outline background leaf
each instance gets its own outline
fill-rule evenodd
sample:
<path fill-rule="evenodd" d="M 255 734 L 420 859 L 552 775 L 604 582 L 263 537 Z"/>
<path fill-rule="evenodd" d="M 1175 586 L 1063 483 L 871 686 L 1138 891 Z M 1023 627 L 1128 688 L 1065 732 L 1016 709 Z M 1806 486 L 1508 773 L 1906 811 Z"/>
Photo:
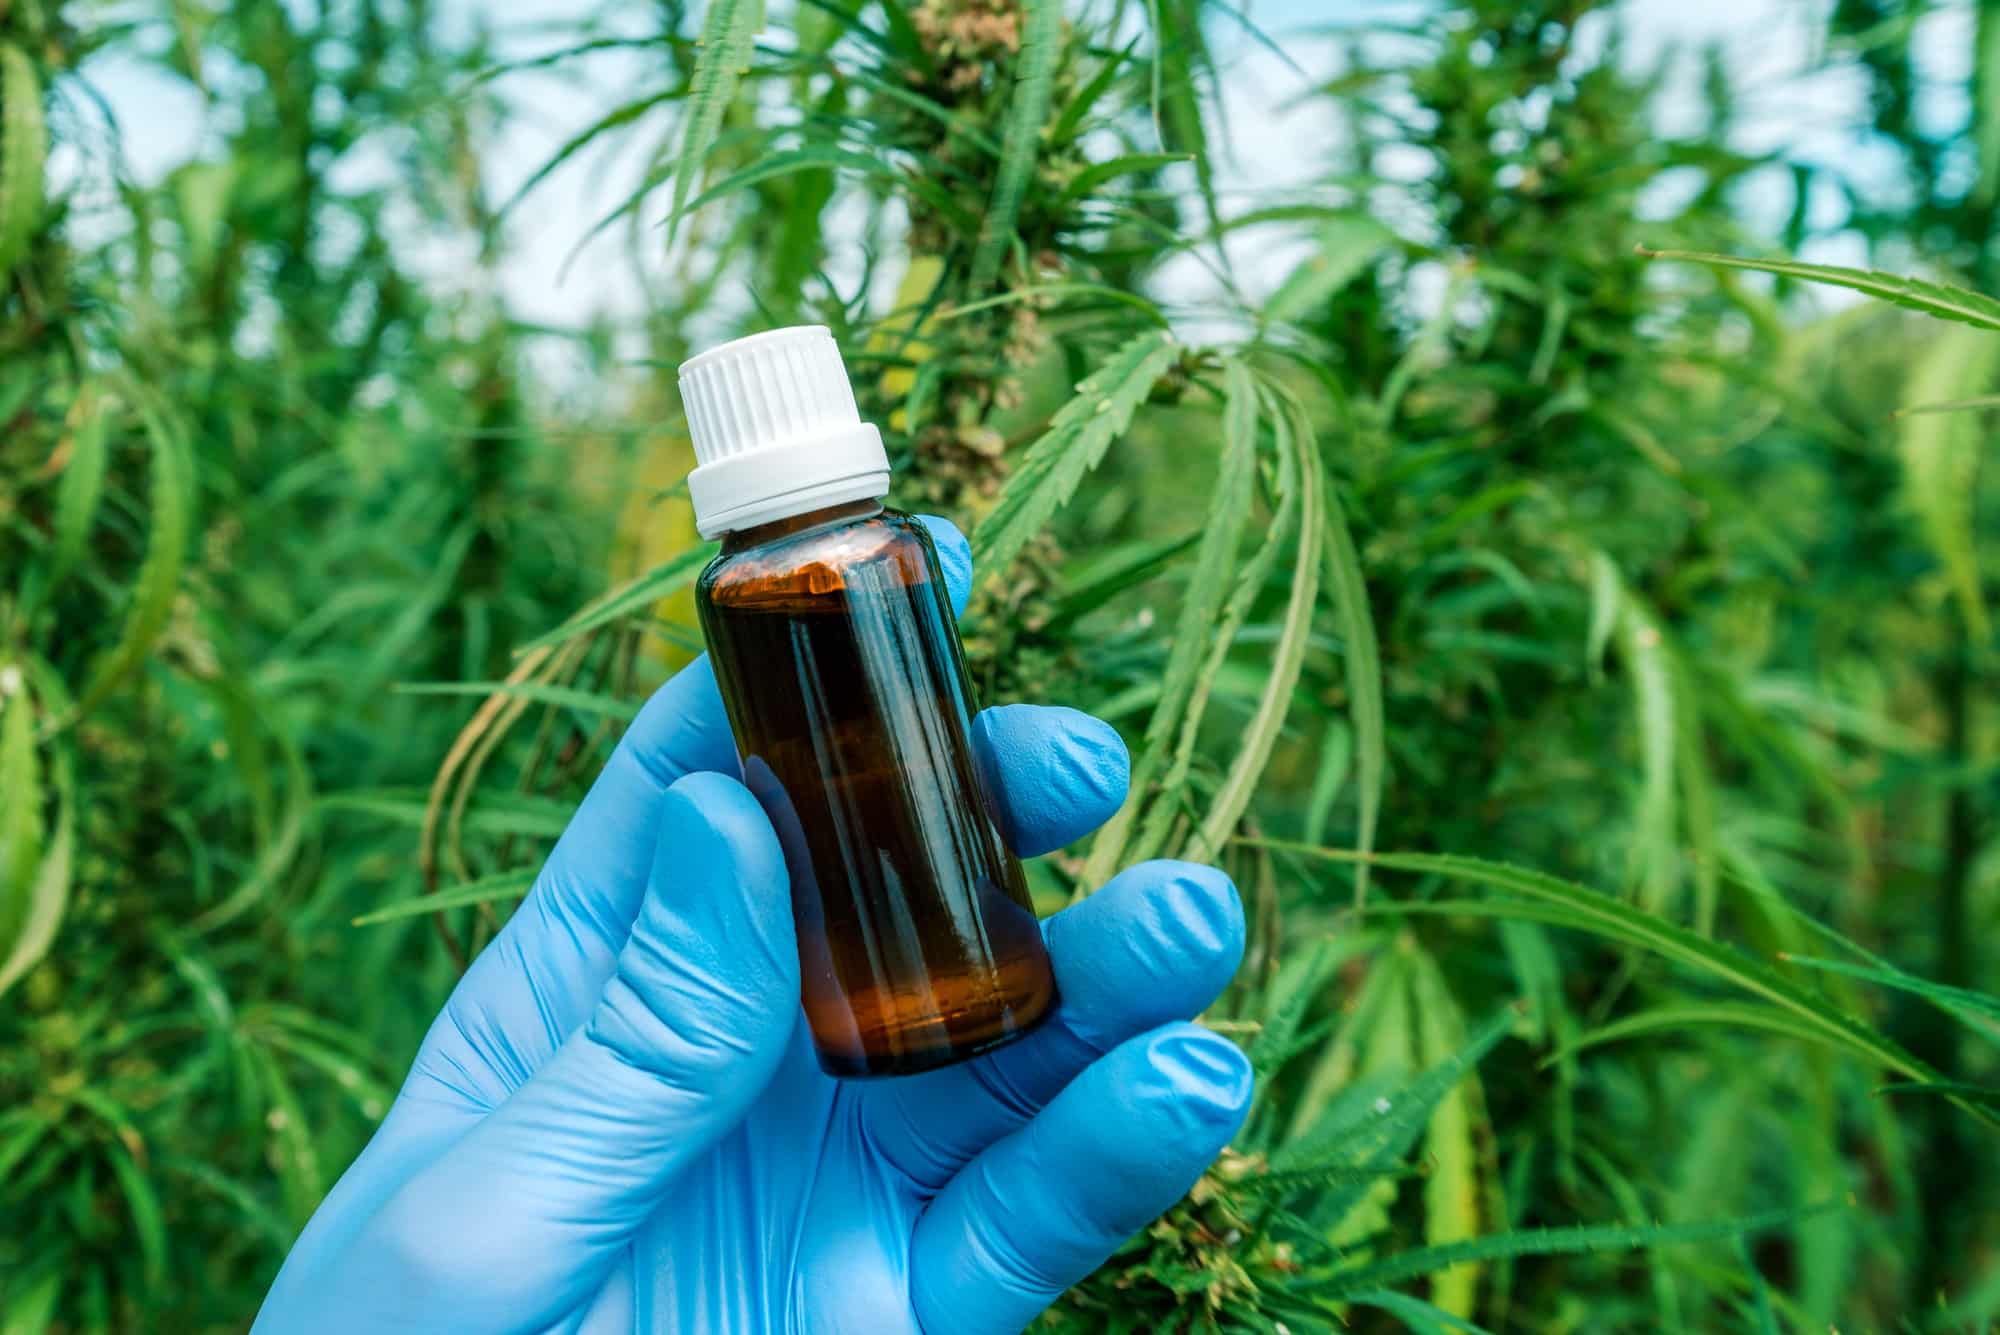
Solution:
<path fill-rule="evenodd" d="M 30 55 L 12 42 L 0 40 L 0 279 L 6 278 L 19 261 L 43 211 L 45 162 L 49 151 L 41 81 Z"/>
<path fill-rule="evenodd" d="M 994 178 L 993 191 L 973 256 L 971 285 L 975 291 L 989 288 L 999 272 L 1030 177 L 1034 171 L 1041 134 L 1049 115 L 1056 67 L 1061 55 L 1060 36 L 1063 14 L 1059 0 L 1023 0 L 1019 62 L 1003 128 L 1000 159 Z"/>
<path fill-rule="evenodd" d="M 677 221 L 697 182 L 728 107 L 734 97 L 742 74 L 751 57 L 753 40 L 764 23 L 764 0 L 714 0 L 707 9 L 699 45 L 700 52 L 690 84 L 682 138 L 673 169 L 673 193 L 669 216 Z"/>
<path fill-rule="evenodd" d="M 1131 420 L 1157 380 L 1181 353 L 1169 335 L 1150 332 L 1135 336 L 1078 387 L 1078 393 L 1053 417 L 1047 431 L 1027 450 L 991 512 L 975 530 L 972 540 L 975 563 L 985 573 L 1004 569 L 1025 544 L 1048 523 Z"/>

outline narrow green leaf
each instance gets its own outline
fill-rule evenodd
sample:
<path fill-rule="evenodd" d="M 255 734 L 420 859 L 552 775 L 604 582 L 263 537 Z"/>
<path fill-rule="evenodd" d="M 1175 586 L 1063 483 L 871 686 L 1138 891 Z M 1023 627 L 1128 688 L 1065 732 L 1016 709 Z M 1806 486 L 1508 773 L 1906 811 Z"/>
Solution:
<path fill-rule="evenodd" d="M 1353 1294 L 1345 1300 L 1357 1306 L 1377 1308 L 1397 1318 L 1415 1335 L 1442 1335 L 1454 1331 L 1469 1335 L 1492 1335 L 1487 1330 L 1456 1314 L 1409 1295 L 1385 1289 Z"/>
<path fill-rule="evenodd" d="M 62 1290 L 62 1275 L 54 1270 L 10 1290 L 7 1296 L 7 1307 L 0 1314 L 0 1335 L 45 1335 L 51 1329 Z"/>
<path fill-rule="evenodd" d="M 1320 313 L 1329 301 L 1371 265 L 1394 238 L 1386 227 L 1369 215 L 1357 213 L 1328 219 L 1319 230 L 1315 251 L 1279 285 L 1263 309 L 1265 318 L 1280 322 L 1294 321 Z"/>
<path fill-rule="evenodd" d="M 148 545 L 117 642 L 98 660 L 70 715 L 72 719 L 87 714 L 143 663 L 170 617 L 184 564 L 196 501 L 196 481 L 192 455 L 176 423 L 169 420 L 160 407 L 142 402 L 141 415 L 152 450 Z"/>
<path fill-rule="evenodd" d="M 142 1263 L 142 1272 L 147 1288 L 156 1290 L 163 1284 L 166 1275 L 168 1250 L 165 1217 L 157 1190 L 126 1146 L 114 1143 L 110 1148 L 109 1161 L 125 1200 Z"/>
<path fill-rule="evenodd" d="M 1961 415 L 1926 414 L 1901 420 L 1898 446 L 1904 472 L 1906 497 L 1943 569 L 1973 642 L 1984 643 L 1989 635 L 1978 550 L 1975 500 L 1983 434 L 1977 420 Z M 1921 402 L 1988 388 L 2000 360 L 2000 338 L 1963 329 L 1951 329 L 1935 340 L 1911 365 L 1908 396 Z"/>
<path fill-rule="evenodd" d="M 719 548 L 713 543 L 706 543 L 675 556 L 598 597 L 578 611 L 561 625 L 517 648 L 517 654 L 561 644 L 651 606 L 654 602 L 691 585 Z"/>
<path fill-rule="evenodd" d="M 1178 153 L 1133 153 L 1094 163 L 1072 177 L 1055 203 L 1058 208 L 1076 203 L 1090 196 L 1102 185 L 1121 176 L 1151 172 L 1191 160 L 1190 155 Z"/>
<path fill-rule="evenodd" d="M 292 865 L 306 839 L 315 809 L 315 791 L 312 776 L 297 738 L 288 731 L 265 721 L 265 727 L 280 753 L 285 777 L 285 806 L 275 829 L 260 847 L 249 872 L 230 894 L 191 922 L 189 929 L 205 933 L 234 920 L 262 899 Z M 256 713 L 263 720 L 263 710 Z"/>
<path fill-rule="evenodd" d="M 1455 270 L 1448 281 L 1438 308 L 1423 322 L 1386 378 L 1377 397 L 1374 409 L 1376 420 L 1383 424 L 1393 423 L 1404 395 L 1419 373 L 1448 353 L 1447 339 L 1468 279 Z"/>
<path fill-rule="evenodd" d="M 700 39 L 700 50 L 690 85 L 685 128 L 675 165 L 669 229 L 670 236 L 691 195 L 753 49 L 754 38 L 764 25 L 764 0 L 711 0 Z"/>
<path fill-rule="evenodd" d="M 1026 451 L 995 505 L 974 532 L 975 564 L 989 575 L 1002 574 L 1017 553 L 1040 531 L 1073 494 L 1084 477 L 1100 462 L 1111 443 L 1129 427 L 1132 417 L 1158 380 L 1180 355 L 1180 349 L 1168 334 L 1148 331 L 1132 339 L 1078 387 L 1078 394 L 1056 414 L 1047 431 Z"/>
<path fill-rule="evenodd" d="M 1641 779 L 1635 807 L 1630 869 L 1640 904 L 1651 913 L 1665 913 L 1679 885 L 1675 774 L 1677 721 L 1675 716 L 1673 686 L 1663 636 L 1645 610 L 1627 594 L 1621 601 L 1620 652 L 1631 682 L 1637 735 L 1640 743 Z"/>
<path fill-rule="evenodd" d="M 1993 1021 L 2000 1021 L 2000 997 L 1964 988 L 1935 983 L 1897 970 L 1863 966 L 1841 961 L 1792 955 L 1782 957 L 1790 964 L 1868 981 L 1918 997 L 1952 1014 L 1962 1016 L 1966 1012 Z"/>
<path fill-rule="evenodd" d="M 1589 587 L 1590 611 L 1585 652 L 1585 667 L 1594 680 L 1601 675 L 1606 652 L 1619 620 L 1622 582 L 1616 567 L 1609 557 L 1601 551 L 1593 550 L 1589 558 L 1590 580 Z"/>
<path fill-rule="evenodd" d="M 1056 68 L 1061 51 L 1062 0 L 1022 0 L 1022 32 L 1014 85 L 1003 125 L 1001 158 L 995 170 L 994 185 L 971 265 L 970 292 L 980 295 L 993 286 L 1012 238 L 1020 206 L 1036 168 L 1041 135 L 1049 117 Z"/>
<path fill-rule="evenodd" d="M 1381 661 L 1373 613 L 1360 560 L 1337 488 L 1328 476 L 1326 582 L 1332 590 L 1344 647 L 1344 670 L 1356 750 L 1357 812 L 1356 847 L 1365 857 L 1354 868 L 1355 906 L 1366 903 L 1370 869 L 1365 856 L 1373 850 L 1387 778 L 1387 734 Z"/>
<path fill-rule="evenodd" d="M 1592 1147 L 1586 1146 L 1583 1156 L 1593 1174 L 1610 1194 L 1619 1221 L 1630 1227 L 1644 1227 L 1657 1221 L 1653 1212 L 1649 1210 L 1639 1187 L 1627 1172 Z M 1651 1250 L 1647 1258 L 1661 1335 L 1681 1335 L 1684 1330 L 1677 1275 L 1666 1263 L 1666 1258 L 1657 1250 Z"/>
<path fill-rule="evenodd" d="M 1496 896 L 1489 899 L 1441 898 L 1406 901 L 1377 901 L 1366 906 L 1365 913 L 1371 917 L 1458 917 L 1487 918 L 1502 922 L 1514 921 L 1586 931 L 1594 931 L 1595 923 L 1589 916 L 1554 904 L 1532 902 L 1509 896 Z M 1246 839 L 1238 841 L 1254 845 L 1268 844 L 1274 841 Z"/>
<path fill-rule="evenodd" d="M 421 695 L 462 695 L 483 697 L 499 694 L 525 699 L 532 702 L 630 721 L 637 716 L 642 706 L 639 702 L 579 689 L 528 682 L 489 681 L 399 683 L 394 689 L 398 694 Z"/>
<path fill-rule="evenodd" d="M 987 157 L 998 160 L 1002 153 L 1001 145 L 984 132 L 969 110 L 944 106 L 931 98 L 902 85 L 893 78 L 880 78 L 864 70 L 843 69 L 843 76 L 880 97 L 894 102 L 943 127 L 952 138 L 961 138 Z"/>
<path fill-rule="evenodd" d="M 55 1130 L 55 1123 L 37 1109 L 20 1108 L 0 1122 L 0 1182 L 9 1182 L 14 1169 Z"/>
<path fill-rule="evenodd" d="M 272 1104 L 264 1122 L 271 1138 L 269 1158 L 276 1171 L 283 1194 L 285 1208 L 295 1230 L 302 1227 L 322 1199 L 326 1186 L 323 1166 L 308 1118 L 288 1078 L 273 1054 L 259 1045 L 248 1045 L 263 1087 Z"/>
<path fill-rule="evenodd" d="M 1879 1086 L 1873 1091 L 1877 1094 L 1917 1094 L 1933 1096 L 1957 1096 L 1978 1101 L 1993 1106 L 2000 1112 L 2000 1086 L 1986 1086 L 1956 1081 L 1946 1081 L 1933 1084 L 1898 1082 Z"/>
<path fill-rule="evenodd" d="M 58 781 L 58 811 L 54 834 L 36 871 L 25 900 L 25 910 L 14 929 L 13 938 L 4 956 L 0 956 L 0 995 L 4 993 L 47 955 L 64 915 L 72 883 L 75 836 L 75 816 L 68 784 Z M 12 790 L 0 783 L 11 801 Z"/>
<path fill-rule="evenodd" d="M 1669 644 L 1667 652 L 1673 691 L 1675 773 L 1681 816 L 1691 853 L 1695 895 L 1694 926 L 1702 936 L 1713 936 L 1720 893 L 1721 854 L 1717 825 L 1714 783 L 1709 766 L 1693 680 Z"/>
<path fill-rule="evenodd" d="M 1247 1046 L 1246 1053 L 1261 1079 L 1271 1075 L 1296 1052 L 1293 1042 L 1307 1013 L 1316 1004 L 1334 969 L 1351 954 L 1336 937 L 1324 936 L 1312 942 L 1301 956 L 1284 961 L 1270 990 L 1278 1003 L 1267 1014 L 1255 1040 Z"/>
<path fill-rule="evenodd" d="M 1219 81 L 1216 63 L 1207 39 L 1205 8 L 1201 0 L 1149 0 L 1148 7 L 1154 33 L 1151 106 L 1156 133 L 1165 149 L 1190 154 L 1210 236 L 1221 236 L 1223 223 L 1205 117 L 1210 109 L 1220 110 L 1222 99 L 1217 93 Z"/>
<path fill-rule="evenodd" d="M 804 172 L 846 170 L 867 178 L 881 180 L 919 196 L 944 214 L 962 213 L 948 192 L 927 181 L 898 171 L 892 163 L 880 155 L 823 145 L 811 146 L 760 156 L 755 162 L 728 175 L 680 207 L 673 220 L 759 183 Z"/>
<path fill-rule="evenodd" d="M 393 1099 L 394 1093 L 371 1068 L 372 1063 L 341 1049 L 352 1045 L 350 1040 L 336 1046 L 282 1027 L 245 1027 L 252 1037 L 326 1077 L 353 1101 L 365 1115 L 379 1115 Z"/>
<path fill-rule="evenodd" d="M 1311 1127 L 1292 1138 L 1270 1156 L 1271 1169 L 1282 1172 L 1309 1170 L 1329 1163 L 1381 1167 L 1394 1163 L 1406 1152 L 1429 1121 L 1439 1100 L 1485 1057 L 1509 1031 L 1516 1018 L 1511 1010 L 1497 1013 L 1478 1028 L 1458 1052 L 1431 1067 L 1399 1089 L 1349 1112 L 1336 1108 Z"/>
<path fill-rule="evenodd" d="M 11 42 L 0 42 L 0 281 L 6 280 L 22 257 L 42 215 L 48 139 L 41 84 L 33 61 L 23 49 Z"/>
<path fill-rule="evenodd" d="M 55 830 L 35 869 L 23 902 L 10 898 L 5 880 L 0 880 L 0 942 L 6 946 L 0 957 L 0 995 L 47 956 L 63 917 L 72 883 L 76 819 L 76 783 L 74 755 L 63 738 L 51 742 L 49 773 L 56 795 Z M 20 787 L 6 775 L 20 762 L 7 757 L 16 743 L 11 736 L 13 727 L 30 726 L 29 691 L 25 686 L 5 703 L 8 718 L 0 719 L 0 806 L 0 844 L 9 844 L 21 837 L 12 822 L 32 819 L 36 824 L 33 840 L 40 841 L 40 798 L 26 796 L 33 783 Z M 70 706 L 59 677 L 45 661 L 35 661 L 29 676 L 49 717 L 63 717 Z M 0 877 L 16 854 L 0 851 Z"/>
<path fill-rule="evenodd" d="M 1257 706 L 1237 743 L 1229 768 L 1186 855 L 1201 861 L 1219 851 L 1247 807 L 1285 722 L 1301 672 L 1318 598 L 1321 569 L 1320 551 L 1325 529 L 1321 511 L 1323 474 L 1310 419 L 1298 401 L 1273 389 L 1275 418 L 1286 424 L 1278 446 L 1296 451 L 1296 475 L 1299 498 L 1298 538 L 1290 584 L 1290 598 L 1277 642 L 1265 663 L 1266 678 Z"/>
<path fill-rule="evenodd" d="M 107 396 L 93 384 L 86 383 L 77 392 L 68 427 L 69 454 L 58 486 L 55 511 L 52 563 L 48 581 L 50 587 L 57 585 L 81 558 L 103 491 L 108 466 L 111 406 Z"/>
<path fill-rule="evenodd" d="M 496 212 L 496 216 L 505 217 L 530 193 L 566 162 L 607 133 L 635 122 L 665 103 L 683 95 L 683 90 L 676 86 L 618 106 L 568 139 L 508 197 Z"/>
<path fill-rule="evenodd" d="M 7 947 L 10 960 L 25 933 L 43 853 L 43 780 L 36 748 L 35 702 L 21 668 L 11 664 L 0 668 L 0 943 Z"/>
<path fill-rule="evenodd" d="M 1891 416 L 1901 418 L 1929 414 L 1952 413 L 2000 408 L 2000 395 L 1981 395 L 1973 397 L 1940 402 L 1922 404 L 1899 409 Z"/>
<path fill-rule="evenodd" d="M 1840 1049 L 1844 1046 L 1822 1028 L 1801 1021 L 1795 1016 L 1768 1005 L 1744 1002 L 1687 1002 L 1660 1006 L 1622 1018 L 1585 1033 L 1543 1059 L 1544 1067 L 1590 1048 L 1656 1034 L 1680 1034 L 1687 1030 L 1709 1027 L 1752 1030 L 1780 1034 L 1800 1041 Z"/>
<path fill-rule="evenodd" d="M 1192 532 L 1176 537 L 1128 543 L 1097 556 L 1068 562 L 1057 592 L 1055 610 L 1042 629 L 1051 634 L 1074 623 L 1122 593 L 1161 575 L 1171 560 L 1196 544 L 1202 533 Z"/>
<path fill-rule="evenodd" d="M 1137 37 L 1125 49 L 1107 57 L 1092 76 L 1079 90 L 1050 127 L 1047 136 L 1050 143 L 1057 146 L 1066 145 L 1077 137 L 1091 111 L 1111 87 L 1125 66 L 1137 44 Z"/>
<path fill-rule="evenodd" d="M 1554 287 L 1547 298 L 1542 333 L 1528 375 L 1529 384 L 1546 385 L 1552 371 L 1556 357 L 1561 351 L 1571 309 L 1568 295 L 1558 287 Z"/>
<path fill-rule="evenodd" d="M 1537 1229 L 1498 1234 L 1440 1246 L 1411 1249 L 1299 1286 L 1328 1300 L 1389 1284 L 1398 1283 L 1465 1262 L 1525 1256 L 1629 1250 L 1708 1241 L 1764 1232 L 1838 1209 L 1837 1202 L 1717 1220 L 1646 1227 L 1606 1225 Z"/>
<path fill-rule="evenodd" d="M 1170 835 L 1187 806 L 1202 725 L 1213 694 L 1231 678 L 1229 655 L 1256 601 L 1265 593 L 1284 547 L 1295 535 L 1302 494 L 1299 478 L 1299 452 L 1291 439 L 1295 426 L 1289 417 L 1273 413 L 1277 397 L 1260 382 L 1256 393 L 1264 415 L 1269 418 L 1277 468 L 1270 488 L 1278 501 L 1258 547 L 1233 573 L 1232 588 L 1216 619 L 1195 634 L 1199 665 L 1188 685 L 1184 702 L 1172 726 L 1177 732 L 1168 769 L 1157 785 L 1136 785 L 1149 805 L 1138 839 L 1123 850 L 1127 859 L 1146 859 L 1166 852 Z M 1253 671 L 1252 678 L 1260 695 L 1263 673 Z M 1199 833 L 1189 843 L 1201 842 Z"/>
<path fill-rule="evenodd" d="M 1331 1164 L 1320 1167 L 1286 1172 L 1266 1172 L 1248 1177 L 1236 1185 L 1245 1193 L 1284 1199 L 1305 1191 L 1328 1187 L 1362 1185 L 1417 1176 L 1418 1169 L 1392 1167 L 1380 1168 L 1358 1167 L 1342 1164 Z"/>
<path fill-rule="evenodd" d="M 575 805 L 560 800 L 526 795 L 488 792 L 480 794 L 464 821 L 465 828 L 485 833 L 517 835 L 534 838 L 555 838 L 565 830 Z M 375 816 L 409 828 L 422 828 L 428 807 L 424 790 L 351 790 L 329 794 L 318 799 L 317 808 L 323 811 Z"/>
<path fill-rule="evenodd" d="M 1977 168 L 1971 193 L 1972 201 L 1979 206 L 1990 208 L 2000 196 L 2000 13 L 1990 5 L 1977 8 L 1976 65 L 1970 84 L 1976 103 L 1973 115 L 1972 137 L 1977 153 Z"/>
<path fill-rule="evenodd" d="M 1529 869 L 1457 855 L 1378 853 L 1372 859 L 1379 867 L 1470 882 L 1560 910 L 1547 918 L 1648 949 L 1664 958 L 1714 976 L 1800 1018 L 1805 1024 L 1855 1056 L 1918 1081 L 1936 1083 L 1940 1075 L 1880 1032 L 1838 1010 L 1774 970 L 1728 946 L 1706 940 L 1691 931 L 1600 892 Z M 1358 855 L 1348 851 L 1310 847 L 1279 840 L 1244 841 L 1341 862 L 1350 862 Z M 1970 1106 L 1965 1109 L 1982 1120 L 2000 1126 L 2000 1120 Z"/>
<path fill-rule="evenodd" d="M 1345 786 L 1353 762 L 1355 730 L 1349 720 L 1335 716 L 1327 719 L 1319 759 L 1307 801 L 1306 815 L 1302 829 L 1303 841 L 1309 844 L 1322 844 L 1332 810 Z"/>
<path fill-rule="evenodd" d="M 1085 894 L 1103 882 L 1123 860 L 1131 830 L 1167 760 L 1203 660 L 1213 642 L 1253 499 L 1261 402 L 1256 381 L 1249 367 L 1233 357 L 1224 364 L 1224 401 L 1221 427 L 1222 451 L 1196 555 L 1137 763 L 1133 769 L 1127 801 L 1097 835 L 1079 882 Z"/>
<path fill-rule="evenodd" d="M 193 1159 L 174 1156 L 162 1158 L 161 1165 L 164 1170 L 181 1175 L 229 1203 L 255 1231 L 263 1237 L 274 1260 L 282 1258 L 296 1238 L 294 1228 L 271 1209 L 250 1185 L 232 1178 L 209 1164 Z"/>
<path fill-rule="evenodd" d="M 186 985 L 195 1003 L 195 1012 L 213 1036 L 226 1042 L 233 1038 L 236 1028 L 235 1010 L 222 977 L 210 959 L 200 953 L 178 932 L 162 927 L 153 934 L 154 942 Z"/>
<path fill-rule="evenodd" d="M 414 898 L 394 902 L 352 918 L 351 926 L 368 926 L 523 895 L 533 886 L 537 873 L 532 869 L 517 869 L 485 877 Z"/>
<path fill-rule="evenodd" d="M 1033 301 L 1062 299 L 1064 307 L 1079 312 L 1089 308 L 1074 298 L 1092 297 L 1127 308 L 1141 315 L 1149 325 L 1165 330 L 1169 321 L 1159 306 L 1144 294 L 1102 284 L 1080 281 L 1027 283 L 991 296 L 954 305 L 939 312 L 935 318 L 939 322 L 954 320 L 980 311 Z"/>
<path fill-rule="evenodd" d="M 1339 1028 L 1320 1047 L 1290 1101 L 1277 1121 L 1271 1146 L 1255 1141 L 1255 1149 L 1290 1146 L 1320 1134 L 1333 1146 L 1342 1134 L 1335 1128 L 1350 1127 L 1365 1119 L 1356 1112 L 1365 1101 L 1398 1091 L 1389 1077 L 1363 1069 L 1372 1057 L 1406 1047 L 1407 951 L 1384 948 L 1382 933 L 1340 933 L 1337 939 L 1353 941 L 1364 971 L 1358 992 L 1342 1000 Z M 1344 1214 L 1346 1207 L 1324 1212 L 1331 1223 L 1338 1225 L 1337 1242 L 1365 1236 L 1359 1217 Z M 1365 1196 L 1385 1204 L 1395 1193 L 1372 1189 L 1354 1195 L 1348 1206 Z M 1341 1161 L 1329 1149 L 1308 1157 L 1320 1163 Z"/>
<path fill-rule="evenodd" d="M 1674 250 L 1654 250 L 1641 246 L 1638 253 L 1651 258 L 1685 261 L 1714 266 L 1764 272 L 1784 277 L 1841 287 L 1922 313 L 1992 331 L 2000 331 L 2000 300 L 1956 286 L 1880 272 L 1778 259 L 1761 259 Z"/>

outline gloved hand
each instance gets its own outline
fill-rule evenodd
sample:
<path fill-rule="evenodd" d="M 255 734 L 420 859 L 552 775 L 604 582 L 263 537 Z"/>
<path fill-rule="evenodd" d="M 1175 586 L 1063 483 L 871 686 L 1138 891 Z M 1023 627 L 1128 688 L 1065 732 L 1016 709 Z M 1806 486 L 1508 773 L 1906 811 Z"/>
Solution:
<path fill-rule="evenodd" d="M 1240 1125 L 1251 1093 L 1250 1066 L 1231 1043 L 1190 1023 L 1236 971 L 1242 949 L 1242 907 L 1227 877 L 1208 867 L 1162 861 L 1136 866 L 1044 925 L 1062 1000 L 1030 1037 L 965 1064 L 905 1079 L 840 1083 L 817 1069 L 803 1020 L 786 874 L 774 830 L 744 787 L 714 677 L 703 659 L 662 687 L 627 732 L 517 912 L 454 990 L 377 1135 L 312 1218 L 262 1308 L 254 1332 L 630 1332 L 986 1335 L 1014 1332 L 1187 1189 Z M 1023 856 L 1047 852 L 1089 832 L 1123 800 L 1127 754 L 1111 728 L 1076 711 L 1015 705 L 983 711 L 974 728 L 1004 834 Z M 955 528 L 929 520 L 960 610 L 970 584 L 970 552 Z"/>

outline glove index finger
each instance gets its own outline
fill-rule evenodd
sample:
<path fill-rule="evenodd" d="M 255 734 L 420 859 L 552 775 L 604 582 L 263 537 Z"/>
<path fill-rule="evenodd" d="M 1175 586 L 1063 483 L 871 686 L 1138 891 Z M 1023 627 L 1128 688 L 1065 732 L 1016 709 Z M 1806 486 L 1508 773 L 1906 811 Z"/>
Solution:
<path fill-rule="evenodd" d="M 969 601 L 973 580 L 973 559 L 969 541 L 959 528 L 949 520 L 936 515 L 915 515 L 930 533 L 945 580 L 954 616 L 962 616 Z"/>

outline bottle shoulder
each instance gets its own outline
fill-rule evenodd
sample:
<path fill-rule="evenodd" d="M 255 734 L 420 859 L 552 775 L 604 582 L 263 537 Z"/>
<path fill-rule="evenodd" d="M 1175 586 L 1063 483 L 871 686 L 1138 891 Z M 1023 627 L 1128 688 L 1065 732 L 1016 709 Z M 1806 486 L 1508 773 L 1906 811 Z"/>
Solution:
<path fill-rule="evenodd" d="M 696 586 L 700 599 L 719 606 L 745 609 L 783 610 L 788 606 L 842 595 L 855 573 L 866 569 L 877 583 L 884 572 L 892 575 L 896 583 L 912 586 L 932 581 L 937 561 L 927 530 L 913 516 L 883 508 L 866 517 L 783 535 L 741 550 L 721 553 L 705 568 Z"/>

